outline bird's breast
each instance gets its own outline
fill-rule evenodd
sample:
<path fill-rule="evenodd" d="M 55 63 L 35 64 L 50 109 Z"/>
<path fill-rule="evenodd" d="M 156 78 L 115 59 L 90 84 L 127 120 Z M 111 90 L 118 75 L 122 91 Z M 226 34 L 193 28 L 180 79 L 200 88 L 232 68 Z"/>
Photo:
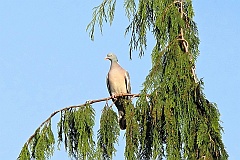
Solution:
<path fill-rule="evenodd" d="M 125 78 L 120 74 L 116 72 L 111 73 L 113 74 L 109 74 L 109 82 L 112 93 L 115 94 L 127 93 L 125 81 Z"/>

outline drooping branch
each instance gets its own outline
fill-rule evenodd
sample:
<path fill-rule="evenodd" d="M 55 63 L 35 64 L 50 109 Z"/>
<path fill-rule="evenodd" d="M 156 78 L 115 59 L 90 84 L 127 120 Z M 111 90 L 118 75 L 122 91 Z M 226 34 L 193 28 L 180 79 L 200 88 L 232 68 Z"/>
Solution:
<path fill-rule="evenodd" d="M 52 117 L 54 117 L 57 113 L 71 109 L 83 107 L 87 105 L 96 103 L 110 100 L 110 99 L 119 97 L 124 96 L 131 96 L 132 98 L 137 97 L 141 96 L 139 95 L 141 94 L 121 94 L 119 95 L 115 95 L 113 98 L 112 96 L 104 98 L 92 100 L 89 100 L 82 104 L 70 106 L 63 108 L 54 112 L 43 122 L 41 124 L 36 130 L 36 131 L 42 128 L 42 127 L 50 121 Z M 29 145 L 29 144 L 36 135 L 38 133 L 36 132 L 34 134 L 30 136 L 31 137 L 27 140 L 26 144 Z"/>
<path fill-rule="evenodd" d="M 110 26 L 112 23 L 114 18 L 114 14 L 116 2 L 116 0 L 103 0 L 103 2 L 98 6 L 93 8 L 94 12 L 93 10 L 92 20 L 87 26 L 86 30 L 89 30 L 89 35 L 92 41 L 93 39 L 94 41 L 94 34 L 96 22 L 99 26 L 101 34 L 103 31 L 103 22 L 109 22 Z"/>

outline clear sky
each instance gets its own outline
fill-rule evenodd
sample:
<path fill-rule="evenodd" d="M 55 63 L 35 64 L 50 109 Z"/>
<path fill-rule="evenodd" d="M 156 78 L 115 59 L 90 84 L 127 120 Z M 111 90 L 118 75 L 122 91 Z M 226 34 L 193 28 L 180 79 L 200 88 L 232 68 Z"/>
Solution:
<path fill-rule="evenodd" d="M 129 60 L 128 48 L 129 36 L 123 37 L 128 21 L 124 13 L 122 1 L 117 1 L 116 15 L 112 26 L 105 24 L 102 36 L 97 29 L 94 42 L 90 40 L 85 28 L 91 19 L 93 7 L 100 4 L 101 0 L 93 1 L 65 0 L 1 0 L 0 5 L 0 106 L 1 110 L 0 131 L 0 160 L 11 160 L 16 159 L 23 145 L 41 123 L 54 111 L 71 105 L 82 104 L 87 100 L 103 98 L 108 96 L 105 82 L 105 78 L 109 68 L 109 62 L 104 60 L 107 53 L 112 52 L 117 53 L 120 64 L 130 72 L 133 93 L 138 93 L 144 80 L 151 66 L 150 55 L 154 41 L 150 40 L 144 57 L 139 59 L 137 53 L 134 53 L 133 60 Z M 200 55 L 197 62 L 197 74 L 199 78 L 204 78 L 205 86 L 204 92 L 209 100 L 217 103 L 221 114 L 222 125 L 224 129 L 223 140 L 231 160 L 237 160 L 240 156 L 240 130 L 238 126 L 240 122 L 240 109 L 238 105 L 240 101 L 239 89 L 240 75 L 239 69 L 240 65 L 240 45 L 239 41 L 240 33 L 240 1 L 219 1 L 215 0 L 207 1 L 200 1 L 194 0 L 195 20 L 198 25 L 200 41 Z M 124 152 L 124 131 L 121 131 L 116 159 L 122 159 Z M 96 120 L 95 132 L 99 126 L 99 117 L 104 103 L 93 104 L 96 111 Z M 67 153 L 57 150 L 51 160 L 67 159 Z M 53 120 L 53 130 L 56 131 L 56 123 L 59 118 L 58 114 Z"/>

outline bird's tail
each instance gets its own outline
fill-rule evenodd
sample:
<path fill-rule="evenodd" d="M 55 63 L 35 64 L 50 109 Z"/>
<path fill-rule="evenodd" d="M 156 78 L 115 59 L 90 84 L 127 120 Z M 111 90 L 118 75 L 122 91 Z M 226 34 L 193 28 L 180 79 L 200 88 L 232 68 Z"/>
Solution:
<path fill-rule="evenodd" d="M 126 116 L 125 112 L 126 102 L 123 100 L 125 99 L 130 99 L 130 96 L 129 98 L 126 96 L 127 97 L 123 97 L 125 98 L 123 99 L 122 98 L 117 100 L 115 103 L 116 106 L 118 110 L 118 120 L 120 128 L 120 129 L 125 130 L 126 128 L 126 121 L 125 114 Z"/>
<path fill-rule="evenodd" d="M 118 110 L 118 122 L 121 130 L 122 128 L 122 130 L 126 129 L 126 125 L 125 112 L 124 102 L 120 99 L 116 101 L 115 104 Z"/>

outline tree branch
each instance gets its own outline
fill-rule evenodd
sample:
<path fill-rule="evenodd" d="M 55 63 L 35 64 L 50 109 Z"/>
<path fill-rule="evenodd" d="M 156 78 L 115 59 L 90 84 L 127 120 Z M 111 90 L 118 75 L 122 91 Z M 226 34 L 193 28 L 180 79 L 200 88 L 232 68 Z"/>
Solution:
<path fill-rule="evenodd" d="M 42 128 L 44 125 L 50 121 L 52 117 L 54 117 L 57 113 L 68 110 L 70 109 L 83 107 L 87 105 L 88 104 L 99 103 L 97 102 L 107 101 L 113 98 L 115 98 L 125 96 L 131 96 L 132 98 L 137 97 L 141 96 L 139 95 L 141 94 L 120 94 L 118 95 L 114 95 L 114 97 L 112 96 L 104 98 L 93 100 L 89 100 L 82 104 L 70 106 L 63 108 L 54 112 L 43 122 L 41 124 L 36 130 L 34 134 L 30 136 L 31 137 L 27 140 L 26 144 L 29 145 L 29 144 L 37 133 L 36 132 L 37 130 Z M 114 101 L 113 104 L 115 103 Z"/>
<path fill-rule="evenodd" d="M 178 40 L 182 41 L 182 43 L 184 47 L 186 53 L 188 53 L 189 50 L 188 49 L 189 47 L 188 42 L 184 37 L 183 27 L 182 29 L 181 27 L 180 31 L 179 38 Z M 182 20 L 184 17 L 183 18 L 184 14 L 187 18 L 185 11 L 184 13 L 183 5 L 184 1 L 182 0 L 179 1 L 180 5 L 180 8 L 179 8 Z M 192 74 L 194 78 L 195 83 L 199 82 L 198 81 L 197 76 L 195 72 L 195 65 L 194 63 L 192 67 L 191 71 L 192 69 Z M 189 55 L 190 61 L 194 61 L 193 60 L 191 53 Z"/>

